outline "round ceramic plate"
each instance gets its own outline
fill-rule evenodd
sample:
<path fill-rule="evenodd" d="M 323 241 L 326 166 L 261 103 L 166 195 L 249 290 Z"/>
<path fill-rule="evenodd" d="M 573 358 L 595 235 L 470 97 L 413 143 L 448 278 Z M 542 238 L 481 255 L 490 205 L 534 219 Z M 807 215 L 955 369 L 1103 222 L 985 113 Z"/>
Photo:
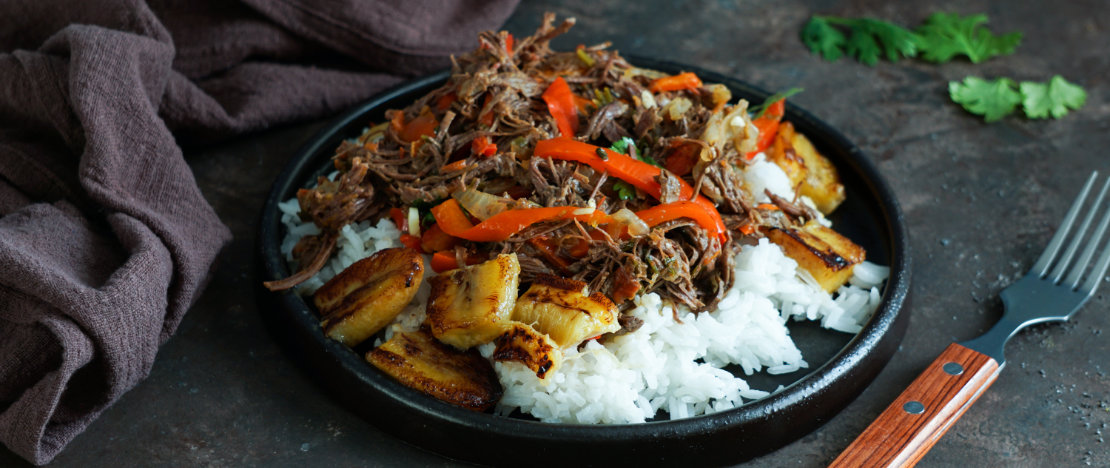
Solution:
<path fill-rule="evenodd" d="M 718 465 L 742 461 L 774 450 L 818 428 L 854 399 L 874 378 L 898 348 L 909 317 L 901 311 L 910 285 L 908 243 L 901 211 L 888 186 L 869 159 L 837 131 L 806 112 L 788 103 L 785 116 L 837 166 L 848 197 L 831 217 L 837 230 L 867 249 L 868 260 L 891 267 L 880 306 L 861 332 L 854 335 L 823 329 L 810 322 L 790 322 L 791 335 L 811 367 L 789 374 L 774 376 L 760 374 L 745 377 L 754 388 L 771 390 L 783 386 L 783 390 L 730 411 L 690 418 L 625 425 L 580 425 L 543 423 L 525 418 L 493 416 L 455 407 L 405 387 L 367 363 L 360 354 L 324 336 L 314 312 L 301 296 L 288 292 L 275 294 L 259 287 L 260 309 L 276 339 L 332 396 L 385 431 L 405 441 L 449 457 L 488 464 L 528 464 L 674 462 Z M 401 108 L 446 81 L 446 72 L 390 89 L 336 119 L 295 154 L 275 182 L 264 207 L 258 235 L 260 282 L 287 277 L 291 273 L 279 250 L 284 231 L 276 205 L 329 169 L 330 158 L 341 141 L 359 134 L 369 121 L 382 121 L 385 109 Z M 669 72 L 694 71 L 706 82 L 724 83 L 735 95 L 759 103 L 770 94 L 738 80 L 688 66 L 641 59 L 632 61 L 638 66 Z"/>

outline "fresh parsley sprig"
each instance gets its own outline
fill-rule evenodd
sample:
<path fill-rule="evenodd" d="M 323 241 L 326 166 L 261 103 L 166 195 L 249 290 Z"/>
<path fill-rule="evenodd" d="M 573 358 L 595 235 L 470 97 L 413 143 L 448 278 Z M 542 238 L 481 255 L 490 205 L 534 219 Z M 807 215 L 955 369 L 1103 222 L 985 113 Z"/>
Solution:
<path fill-rule="evenodd" d="M 811 51 L 830 61 L 835 61 L 846 54 L 867 65 L 874 65 L 882 55 L 892 63 L 902 58 L 920 57 L 928 61 L 939 63 L 950 61 L 962 54 L 976 64 L 995 56 L 1012 54 L 1022 38 L 1022 33 L 1014 32 L 999 36 L 995 35 L 983 25 L 989 21 L 984 13 L 964 16 L 954 13 L 937 13 L 932 15 L 913 31 L 890 22 L 873 18 L 854 18 L 814 15 L 802 29 L 802 40 Z M 840 29 L 846 29 L 849 34 L 845 35 Z"/>
<path fill-rule="evenodd" d="M 848 54 L 866 65 L 874 65 L 882 55 L 892 63 L 902 58 L 917 57 L 930 62 L 946 63 L 962 55 L 975 64 L 995 57 L 1013 54 L 1023 37 L 1019 31 L 997 36 L 984 26 L 989 21 L 985 14 L 962 15 L 954 13 L 935 13 L 927 18 L 919 27 L 912 31 L 892 23 L 872 18 L 855 18 L 815 15 L 802 27 L 801 39 L 811 51 L 830 61 L 835 61 Z M 988 80 L 972 76 L 948 84 L 950 98 L 973 114 L 980 115 L 989 123 L 1016 112 L 1019 105 L 1028 119 L 1059 118 L 1085 105 L 1086 91 L 1058 75 L 1046 83 L 1030 82 L 1019 83 L 1007 78 Z"/>
<path fill-rule="evenodd" d="M 874 65 L 882 54 L 886 59 L 893 62 L 903 57 L 913 57 L 917 54 L 919 38 L 912 31 L 892 23 L 872 18 L 851 18 L 831 16 L 813 16 L 802 29 L 802 40 L 812 51 L 831 61 L 837 60 L 846 53 L 866 65 Z M 847 28 L 850 34 L 845 36 L 836 26 Z"/>
<path fill-rule="evenodd" d="M 972 76 L 960 81 L 950 82 L 948 88 L 951 99 L 965 108 L 968 112 L 983 116 L 986 122 L 993 122 L 1014 113 L 1019 105 L 1027 118 L 1033 119 L 1050 117 L 1061 118 L 1071 110 L 1077 110 L 1085 104 L 1086 93 L 1082 87 L 1071 83 L 1057 75 L 1046 83 L 1026 81 L 1019 83 L 1007 78 L 988 80 Z"/>
<path fill-rule="evenodd" d="M 996 56 L 1012 54 L 1021 41 L 1023 35 L 1019 32 L 1012 32 L 998 37 L 982 26 L 989 21 L 985 14 L 975 14 L 962 17 L 958 14 L 934 13 L 917 29 L 922 59 L 938 63 L 948 62 L 958 55 L 965 55 L 972 63 L 979 63 Z"/>

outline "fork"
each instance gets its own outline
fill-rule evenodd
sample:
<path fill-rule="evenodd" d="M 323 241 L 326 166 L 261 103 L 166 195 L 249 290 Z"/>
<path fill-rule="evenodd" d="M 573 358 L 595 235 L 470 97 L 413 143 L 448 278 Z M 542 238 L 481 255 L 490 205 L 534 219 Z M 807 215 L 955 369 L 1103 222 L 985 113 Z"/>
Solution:
<path fill-rule="evenodd" d="M 1044 322 L 1065 321 L 1075 314 L 1097 289 L 1110 263 L 1110 245 L 1103 249 L 1097 260 L 1092 265 L 1096 252 L 1105 239 L 1110 213 L 1104 214 L 1092 234 L 1089 229 L 1107 196 L 1110 178 L 1103 184 L 1098 195 L 1088 202 L 1088 196 L 1098 177 L 1097 170 L 1089 178 L 1044 252 L 1026 275 L 1000 292 L 1005 312 L 999 321 L 982 336 L 960 343 L 952 343 L 926 368 L 830 466 L 834 467 L 861 466 L 914 466 L 948 429 L 995 380 L 1005 364 L 1003 349 L 1008 339 L 1027 326 Z M 1086 214 L 1076 230 L 1076 221 L 1084 210 Z M 1080 257 L 1074 257 L 1081 247 Z"/>

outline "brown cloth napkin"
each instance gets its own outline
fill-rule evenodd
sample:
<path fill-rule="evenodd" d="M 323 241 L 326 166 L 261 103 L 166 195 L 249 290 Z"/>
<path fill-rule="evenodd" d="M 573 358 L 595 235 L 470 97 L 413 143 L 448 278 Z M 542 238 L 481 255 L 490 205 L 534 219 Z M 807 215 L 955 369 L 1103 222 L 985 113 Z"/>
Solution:
<path fill-rule="evenodd" d="M 515 8 L 516 0 L 407 0 L 403 1 L 299 0 L 151 0 L 10 0 L 0 3 L 0 442 L 35 464 L 47 463 L 109 405 L 148 374 L 159 346 L 169 338 L 204 286 L 211 264 L 231 235 L 201 195 L 178 145 L 202 143 L 280 123 L 333 113 L 406 78 L 446 66 L 447 56 L 473 47 L 478 31 L 497 28 Z"/>

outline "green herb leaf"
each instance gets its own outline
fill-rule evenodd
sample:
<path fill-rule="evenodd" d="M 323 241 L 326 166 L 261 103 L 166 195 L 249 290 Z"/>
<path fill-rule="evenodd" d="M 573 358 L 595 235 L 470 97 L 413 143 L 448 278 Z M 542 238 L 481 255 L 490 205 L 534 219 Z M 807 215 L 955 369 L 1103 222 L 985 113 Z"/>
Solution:
<path fill-rule="evenodd" d="M 954 81 L 949 83 L 949 93 L 952 100 L 961 105 L 969 112 L 984 116 L 986 122 L 996 121 L 1007 115 L 1013 113 L 1017 105 L 1022 102 L 1022 97 L 1017 89 L 1014 81 L 1006 78 L 1002 78 L 991 81 L 984 80 L 970 75 L 961 82 Z"/>
<path fill-rule="evenodd" d="M 621 139 L 614 142 L 609 149 L 624 154 L 628 154 L 629 152 L 628 148 L 636 146 L 632 139 L 628 137 L 622 137 Z"/>
<path fill-rule="evenodd" d="M 652 158 L 644 151 L 629 137 L 622 137 L 621 139 L 616 141 L 610 146 L 610 150 L 624 154 L 629 154 L 629 148 L 634 148 L 636 154 L 631 155 L 631 156 L 649 164 L 659 166 L 661 165 Z"/>
<path fill-rule="evenodd" d="M 638 159 L 649 164 L 659 167 L 663 166 L 645 152 L 638 156 Z"/>
<path fill-rule="evenodd" d="M 619 180 L 614 183 L 613 187 L 617 194 L 620 200 L 630 200 L 636 198 L 636 188 L 623 181 Z"/>
<path fill-rule="evenodd" d="M 958 14 L 934 13 L 916 30 L 920 38 L 920 47 L 923 59 L 934 62 L 946 62 L 961 54 L 967 56 L 974 64 L 996 56 L 1011 54 L 1019 44 L 1023 34 L 1016 32 L 997 36 L 981 25 L 989 22 L 985 14 L 976 14 L 962 17 Z"/>
<path fill-rule="evenodd" d="M 1077 110 L 1085 104 L 1086 92 L 1082 87 L 1068 82 L 1062 77 L 1056 74 L 1047 84 L 1032 82 L 1021 82 L 1020 87 L 1023 110 L 1028 118 L 1046 118 L 1050 116 L 1054 118 L 1060 118 L 1066 115 L 1070 109 Z"/>
<path fill-rule="evenodd" d="M 802 40 L 812 53 L 818 54 L 829 61 L 838 61 L 843 55 L 843 49 L 847 42 L 847 37 L 822 17 L 814 15 L 804 26 L 801 33 Z"/>
<path fill-rule="evenodd" d="M 892 63 L 903 57 L 912 57 L 916 55 L 919 39 L 914 32 L 890 22 L 872 18 L 849 18 L 830 16 L 813 16 L 803 29 L 802 36 L 803 41 L 814 53 L 818 53 L 832 62 L 845 53 L 868 65 L 874 65 L 882 55 Z M 850 34 L 846 37 L 835 26 L 846 27 Z"/>
<path fill-rule="evenodd" d="M 775 93 L 768 97 L 760 104 L 749 109 L 749 113 L 753 115 L 753 118 L 759 118 L 763 116 L 770 105 L 779 100 L 787 99 L 805 90 L 802 88 L 795 87 L 787 90 Z"/>

